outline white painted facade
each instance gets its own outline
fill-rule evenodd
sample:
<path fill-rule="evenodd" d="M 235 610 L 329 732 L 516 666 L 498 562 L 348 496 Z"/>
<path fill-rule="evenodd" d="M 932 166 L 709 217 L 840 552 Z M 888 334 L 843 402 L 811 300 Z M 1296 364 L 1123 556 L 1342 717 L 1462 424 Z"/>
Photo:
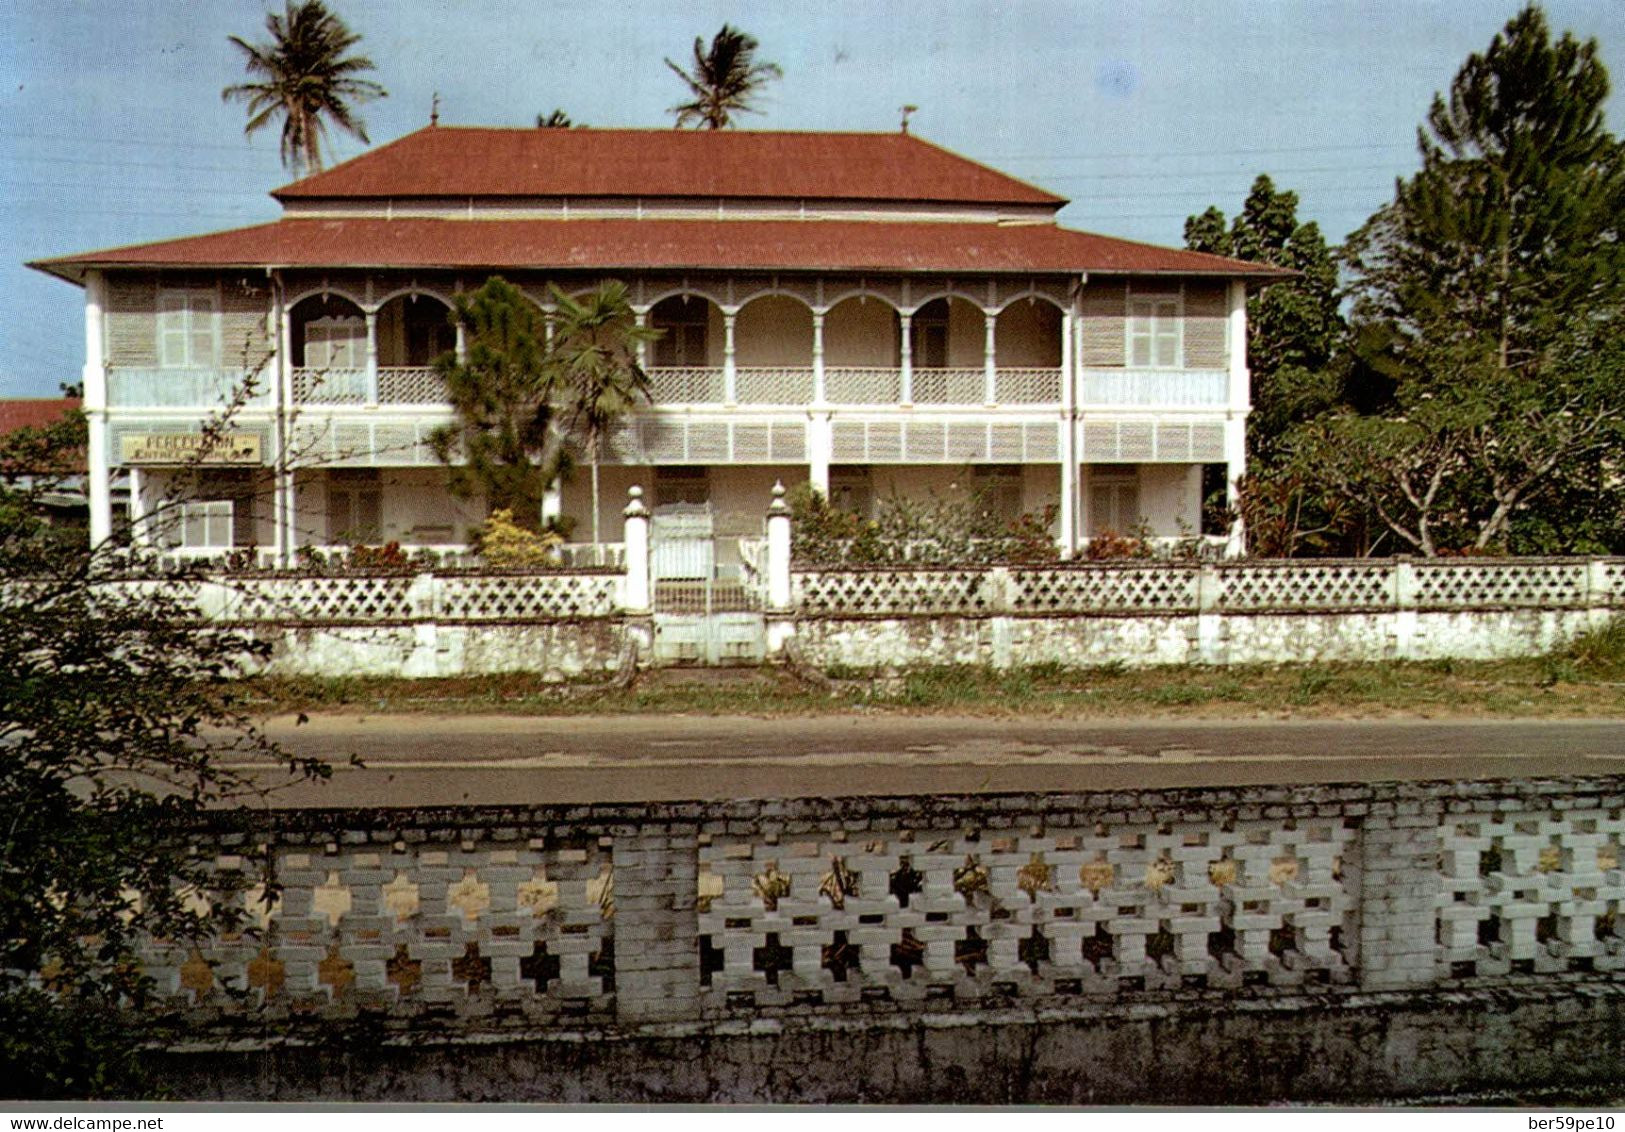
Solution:
<path fill-rule="evenodd" d="M 432 362 L 464 345 L 447 321 L 453 299 L 498 272 L 548 310 L 551 287 L 582 294 L 607 277 L 628 282 L 639 321 L 665 332 L 643 355 L 655 395 L 614 437 L 602 469 L 600 538 L 619 542 L 621 500 L 635 482 L 660 506 L 663 483 L 701 480 L 715 511 L 762 521 L 759 501 L 773 481 L 804 482 L 861 508 L 890 493 L 951 495 L 990 486 L 1009 518 L 1054 506 L 1053 533 L 1065 557 L 1103 532 L 1171 538 L 1201 535 L 1204 466 L 1231 488 L 1243 470 L 1249 386 L 1245 347 L 1247 279 L 1240 275 L 1105 272 L 767 270 L 582 268 L 412 269 L 116 266 L 87 257 L 69 262 L 86 288 L 84 407 L 90 419 L 91 536 L 112 533 L 110 478 L 127 468 L 138 485 L 129 505 L 139 534 L 211 553 L 228 524 L 233 545 L 286 565 L 300 548 L 397 541 L 406 549 L 461 547 L 486 513 L 482 501 L 451 499 L 428 436 L 454 419 Z M 816 239 L 823 223 L 1052 225 L 1053 206 L 978 203 L 639 199 L 368 199 L 288 200 L 288 217 L 461 220 L 796 220 Z M 210 430 L 257 440 L 255 459 L 228 475 L 126 456 L 132 442 Z M 574 519 L 577 539 L 594 530 L 584 466 L 549 500 L 548 511 Z M 232 509 L 232 518 L 176 516 L 183 501 Z M 1239 553 L 1240 529 L 1209 533 Z"/>
<path fill-rule="evenodd" d="M 1249 389 L 1244 350 L 1245 288 L 1240 282 L 1093 282 L 1086 279 L 958 280 L 803 278 L 760 280 L 633 278 L 639 318 L 669 335 L 645 353 L 655 402 L 627 420 L 603 467 L 601 532 L 618 542 L 620 499 L 634 481 L 657 491 L 663 468 L 701 469 L 715 508 L 760 513 L 758 501 L 775 479 L 841 491 L 869 506 L 888 493 L 954 495 L 996 479 L 1020 485 L 1008 505 L 1036 513 L 1055 505 L 1054 534 L 1065 550 L 1105 530 L 1169 537 L 1201 533 L 1202 465 L 1221 464 L 1230 483 L 1241 473 Z M 136 472 L 133 521 L 208 491 L 221 474 L 125 463 L 122 438 L 216 429 L 259 437 L 261 462 L 252 474 L 255 518 L 236 520 L 237 546 L 252 543 L 284 561 L 297 547 L 397 541 L 408 548 L 462 545 L 485 512 L 480 500 L 452 500 L 426 440 L 434 428 L 454 420 L 430 363 L 437 346 L 457 346 L 443 322 L 455 292 L 480 285 L 480 277 L 290 279 L 275 271 L 225 300 L 244 277 L 218 273 L 154 280 L 143 273 L 91 274 L 87 288 L 85 405 L 91 420 L 91 503 L 96 538 L 112 531 L 108 480 L 122 466 Z M 1138 293 L 1150 285 L 1173 297 L 1152 321 L 1158 332 L 1174 310 L 1170 351 L 1134 367 Z M 585 470 L 560 486 L 561 512 L 591 530 Z M 183 333 L 167 332 L 162 303 L 193 296 Z M 549 279 L 516 279 L 544 307 Z M 1186 294 L 1195 292 L 1212 313 L 1188 310 Z"/>

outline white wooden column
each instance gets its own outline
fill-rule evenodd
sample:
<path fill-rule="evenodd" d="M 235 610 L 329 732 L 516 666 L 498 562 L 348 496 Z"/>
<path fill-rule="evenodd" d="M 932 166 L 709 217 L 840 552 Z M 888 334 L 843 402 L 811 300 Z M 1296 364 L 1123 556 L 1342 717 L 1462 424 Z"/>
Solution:
<path fill-rule="evenodd" d="M 821 407 L 827 404 L 824 353 L 824 328 L 825 312 L 820 310 L 812 312 L 812 326 L 813 332 L 812 347 L 813 393 L 812 403 L 816 406 Z"/>
<path fill-rule="evenodd" d="M 900 404 L 905 407 L 911 406 L 913 402 L 912 367 L 911 313 L 899 313 L 900 339 Z"/>
<path fill-rule="evenodd" d="M 364 313 L 366 338 L 365 345 L 365 367 L 368 405 L 377 405 L 379 400 L 378 344 L 377 339 L 377 310 L 368 308 Z"/>
<path fill-rule="evenodd" d="M 827 412 L 813 412 L 807 422 L 806 435 L 810 486 L 828 499 L 830 484 L 830 467 L 832 455 L 832 433 L 831 414 Z"/>
<path fill-rule="evenodd" d="M 296 535 L 296 513 L 297 503 L 292 465 L 298 454 L 291 451 L 292 446 L 290 417 L 293 407 L 291 351 L 291 314 L 285 302 L 285 291 L 278 277 L 273 283 L 275 309 L 277 376 L 275 384 L 276 409 L 275 413 L 276 429 L 272 484 L 273 552 L 277 566 L 291 566 Z"/>
<path fill-rule="evenodd" d="M 145 546 L 151 543 L 150 533 L 145 528 L 147 513 L 143 494 L 144 486 L 144 478 L 139 467 L 131 466 L 126 471 L 129 495 L 128 508 L 128 515 L 130 523 L 130 540 L 132 546 Z"/>
<path fill-rule="evenodd" d="M 736 341 L 736 328 L 737 308 L 729 307 L 723 309 L 724 331 L 724 358 L 723 371 L 725 404 L 732 406 L 737 404 Z"/>
<path fill-rule="evenodd" d="M 1060 449 L 1060 491 L 1059 530 L 1060 552 L 1062 559 L 1071 559 L 1076 547 L 1076 531 L 1077 459 L 1075 445 L 1073 386 L 1073 317 L 1070 308 L 1061 312 Z"/>
<path fill-rule="evenodd" d="M 93 549 L 108 542 L 112 533 L 111 498 L 111 453 L 107 411 L 108 397 L 104 335 L 106 294 L 106 282 L 102 271 L 90 270 L 85 275 L 85 362 L 82 372 L 83 404 L 88 426 L 88 468 L 89 538 Z"/>
<path fill-rule="evenodd" d="M 639 367 L 647 369 L 649 365 L 649 343 L 641 339 L 636 343 L 635 354 Z M 650 306 L 633 306 L 635 324 L 641 329 L 647 329 L 649 321 Z M 553 329 L 552 319 L 549 318 L 547 326 L 547 340 L 551 344 Z"/>
<path fill-rule="evenodd" d="M 997 313 L 984 312 L 985 333 L 984 342 L 985 402 L 989 407 L 997 404 L 996 381 L 996 333 Z"/>
<path fill-rule="evenodd" d="M 1245 411 L 1250 407 L 1250 378 L 1247 355 L 1247 315 L 1245 282 L 1233 281 L 1229 284 L 1228 339 L 1228 402 L 1231 409 Z"/>
<path fill-rule="evenodd" d="M 1246 423 L 1250 408 L 1250 375 L 1247 356 L 1247 325 L 1246 284 L 1238 280 L 1229 284 L 1228 354 L 1229 408 L 1225 425 L 1225 451 L 1227 502 L 1237 517 L 1231 525 L 1225 551 L 1228 557 L 1239 557 L 1245 553 L 1245 531 L 1236 509 L 1239 503 L 1238 481 L 1246 472 Z"/>

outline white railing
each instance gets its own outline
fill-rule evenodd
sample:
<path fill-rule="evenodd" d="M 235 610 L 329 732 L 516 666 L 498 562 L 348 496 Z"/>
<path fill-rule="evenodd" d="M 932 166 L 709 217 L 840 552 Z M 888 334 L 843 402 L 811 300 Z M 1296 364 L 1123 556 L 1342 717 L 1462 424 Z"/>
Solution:
<path fill-rule="evenodd" d="M 370 400 L 368 375 L 365 369 L 337 369 L 321 367 L 296 367 L 292 370 L 293 400 L 300 404 L 365 404 Z"/>
<path fill-rule="evenodd" d="M 1191 406 L 1216 407 L 1228 404 L 1229 374 L 1222 370 L 1089 369 L 1084 371 L 1082 403 L 1087 406 Z"/>
<path fill-rule="evenodd" d="M 378 400 L 381 404 L 442 406 L 448 401 L 444 380 L 433 366 L 410 366 L 406 367 L 378 367 Z"/>
<path fill-rule="evenodd" d="M 219 576 L 200 588 L 198 596 L 199 614 L 207 619 L 232 623 L 281 624 L 398 624 L 422 621 L 449 623 L 555 620 L 610 616 L 618 610 L 621 575 L 613 571 L 558 571 L 448 572 L 356 572 L 304 575 L 298 574 Z"/>
<path fill-rule="evenodd" d="M 814 375 L 812 369 L 797 367 L 746 367 L 736 370 L 736 400 L 739 404 L 804 405 L 811 403 L 814 397 Z"/>
<path fill-rule="evenodd" d="M 798 568 L 794 576 L 797 607 L 805 612 L 867 616 L 950 612 L 1079 615 L 1134 612 L 1286 612 L 1477 611 L 1515 609 L 1625 609 L 1625 561 L 1615 559 L 1373 560 L 1198 562 L 1132 562 L 1026 567 Z"/>
<path fill-rule="evenodd" d="M 1017 404 L 1058 404 L 1061 399 L 1063 372 L 1060 368 L 1021 368 L 1001 367 L 996 372 L 995 401 L 1000 405 Z"/>
<path fill-rule="evenodd" d="M 194 408 L 215 409 L 238 403 L 248 407 L 263 407 L 271 403 L 269 378 L 262 374 L 245 374 L 242 370 L 224 369 L 137 369 L 118 367 L 107 372 L 108 405 L 117 408 Z"/>
<path fill-rule="evenodd" d="M 890 367 L 826 367 L 825 372 L 826 401 L 838 405 L 896 405 L 901 399 L 901 370 Z"/>
<path fill-rule="evenodd" d="M 981 405 L 987 402 L 986 372 L 983 367 L 972 368 L 914 369 L 912 373 L 912 393 L 914 403 L 925 405 Z"/>
<path fill-rule="evenodd" d="M 654 404 L 721 404 L 724 399 L 724 370 L 720 367 L 652 367 L 647 369 Z"/>

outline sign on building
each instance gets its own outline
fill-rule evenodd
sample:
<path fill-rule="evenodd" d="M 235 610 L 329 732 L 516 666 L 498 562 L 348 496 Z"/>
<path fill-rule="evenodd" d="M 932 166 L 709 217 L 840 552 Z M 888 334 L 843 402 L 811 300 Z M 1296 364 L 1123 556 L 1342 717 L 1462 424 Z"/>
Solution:
<path fill-rule="evenodd" d="M 170 465 L 193 464 L 216 465 L 258 465 L 262 463 L 261 438 L 256 434 L 236 433 L 208 435 L 199 433 L 152 433 L 121 436 L 121 461 L 126 464 Z"/>

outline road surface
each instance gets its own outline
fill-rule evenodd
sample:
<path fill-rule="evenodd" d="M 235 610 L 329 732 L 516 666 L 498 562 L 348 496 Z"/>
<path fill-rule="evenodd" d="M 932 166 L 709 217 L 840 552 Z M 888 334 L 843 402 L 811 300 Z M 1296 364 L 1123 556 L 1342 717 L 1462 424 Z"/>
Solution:
<path fill-rule="evenodd" d="M 772 719 L 679 716 L 555 717 L 377 715 L 318 717 L 306 725 L 272 720 L 270 733 L 293 752 L 323 756 L 336 766 L 332 780 L 278 791 L 275 804 L 283 806 L 487 805 L 1026 791 L 1064 792 L 1123 788 L 1625 774 L 1625 721 L 1047 721 L 1031 722 L 943 717 L 856 716 Z M 365 762 L 363 769 L 345 765 L 353 752 Z"/>

